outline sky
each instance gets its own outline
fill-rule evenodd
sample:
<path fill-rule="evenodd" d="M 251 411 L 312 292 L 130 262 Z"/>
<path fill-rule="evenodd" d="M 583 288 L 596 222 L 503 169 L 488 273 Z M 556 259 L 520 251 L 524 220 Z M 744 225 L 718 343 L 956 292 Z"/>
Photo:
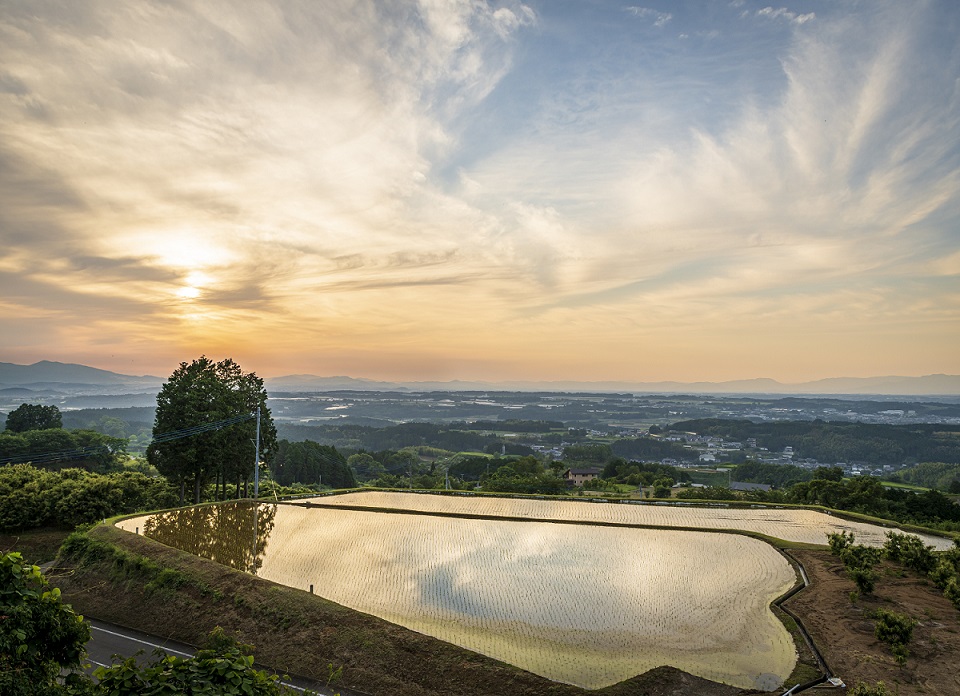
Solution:
<path fill-rule="evenodd" d="M 715 381 L 767 377 L 789 383 L 831 377 L 960 373 L 960 7 L 954 0 L 647 2 L 641 5 L 601 0 L 280 0 L 238 3 L 213 0 L 0 1 L 0 361 L 27 364 L 43 359 L 80 363 L 128 374 L 169 375 L 182 360 L 229 357 L 263 377 L 302 373 L 398 380 L 524 380 Z"/>

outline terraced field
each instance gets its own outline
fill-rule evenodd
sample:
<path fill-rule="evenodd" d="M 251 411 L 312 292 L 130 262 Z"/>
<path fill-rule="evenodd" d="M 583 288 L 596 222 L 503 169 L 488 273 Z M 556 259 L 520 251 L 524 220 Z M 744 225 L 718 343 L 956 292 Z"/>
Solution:
<path fill-rule="evenodd" d="M 854 532 L 858 543 L 880 547 L 884 542 L 887 529 L 876 525 L 842 519 L 819 511 L 800 509 L 709 507 L 689 505 L 671 505 L 632 501 L 620 503 L 585 500 L 561 500 L 447 495 L 378 491 L 365 491 L 311 499 L 325 505 L 341 505 L 501 517 L 516 517 L 545 520 L 564 520 L 715 530 L 745 530 L 794 542 L 824 545 L 827 533 L 843 531 Z M 950 548 L 953 541 L 932 535 L 917 535 L 940 551 Z"/>
<path fill-rule="evenodd" d="M 778 686 L 793 668 L 797 656 L 790 636 L 768 608 L 771 601 L 795 584 L 795 572 L 780 554 L 763 542 L 739 535 L 647 529 L 623 529 L 581 525 L 443 518 L 393 513 L 262 505 L 257 519 L 270 521 L 269 537 L 258 536 L 255 550 L 253 529 L 235 529 L 239 516 L 210 507 L 165 514 L 160 526 L 143 516 L 120 523 L 130 531 L 138 529 L 170 545 L 237 562 L 237 549 L 245 549 L 260 577 L 307 590 L 313 584 L 316 593 L 347 606 L 485 654 L 554 680 L 591 688 L 604 687 L 666 663 L 702 677 L 743 687 Z"/>

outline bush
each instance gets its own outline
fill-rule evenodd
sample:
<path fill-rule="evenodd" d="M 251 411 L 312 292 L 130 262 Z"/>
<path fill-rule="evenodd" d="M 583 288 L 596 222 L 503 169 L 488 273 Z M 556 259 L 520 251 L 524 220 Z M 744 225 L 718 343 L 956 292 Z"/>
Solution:
<path fill-rule="evenodd" d="M 859 593 L 864 594 L 872 593 L 875 588 L 876 575 L 871 569 L 867 568 L 854 567 L 852 568 L 847 568 L 848 577 L 856 584 Z"/>
<path fill-rule="evenodd" d="M 875 635 L 877 639 L 893 646 L 899 645 L 904 646 L 912 640 L 912 631 L 919 623 L 911 617 L 882 608 L 879 608 L 874 615 L 877 621 L 875 628 Z"/>
<path fill-rule="evenodd" d="M 960 611 L 960 578 L 953 576 L 946 584 L 944 588 L 944 596 Z"/>
<path fill-rule="evenodd" d="M 0 466 L 0 531 L 16 531 L 46 526 L 70 529 L 79 524 L 97 522 L 104 518 L 116 515 L 169 507 L 176 503 L 177 495 L 165 479 L 153 478 L 134 472 L 123 472 L 108 474 L 92 473 L 83 469 L 69 468 L 54 472 L 39 469 L 28 464 Z"/>
<path fill-rule="evenodd" d="M 925 545 L 919 537 L 911 535 L 888 532 L 884 548 L 886 555 L 890 560 L 901 563 L 907 567 L 926 575 L 931 572 L 937 564 L 937 559 L 934 553 L 934 547 Z"/>
<path fill-rule="evenodd" d="M 831 533 L 827 534 L 828 542 L 831 551 L 833 555 L 840 556 L 844 550 L 854 543 L 855 539 L 855 534 L 842 531 L 838 533 Z"/>
<path fill-rule="evenodd" d="M 69 606 L 62 603 L 59 590 L 50 587 L 38 566 L 26 564 L 18 552 L 0 554 L 0 662 L 0 692 L 8 696 L 47 694 L 68 694 L 66 688 L 57 681 L 61 670 L 80 667 L 90 635 L 90 628 Z"/>

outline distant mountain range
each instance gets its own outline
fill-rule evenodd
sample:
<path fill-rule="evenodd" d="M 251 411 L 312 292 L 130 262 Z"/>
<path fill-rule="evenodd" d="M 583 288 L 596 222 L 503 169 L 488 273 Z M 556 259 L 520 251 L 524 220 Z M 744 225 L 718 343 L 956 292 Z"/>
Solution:
<path fill-rule="evenodd" d="M 268 389 L 274 392 L 355 390 L 360 391 L 544 391 L 587 392 L 732 394 L 766 394 L 925 395 L 960 395 L 960 375 L 892 376 L 864 378 L 832 378 L 802 383 L 788 384 L 765 378 L 719 382 L 643 382 L 527 381 L 509 382 L 447 381 L 391 382 L 341 376 L 328 377 L 306 374 L 297 374 L 265 379 Z M 166 378 L 146 375 L 132 376 L 76 364 L 43 361 L 28 365 L 0 362 L 0 389 L 51 389 L 59 387 L 75 389 L 88 385 L 102 389 L 109 387 L 139 392 L 149 389 L 159 389 Z"/>
<path fill-rule="evenodd" d="M 106 387 L 111 386 L 133 388 L 160 387 L 166 379 L 153 376 L 131 376 L 82 365 L 47 361 L 42 361 L 29 365 L 0 362 L 0 386 L 40 389 L 44 388 L 65 387 L 76 388 L 86 386 Z"/>
<path fill-rule="evenodd" d="M 532 391 L 652 393 L 741 394 L 782 394 L 907 395 L 911 396 L 932 395 L 960 395 L 960 375 L 932 375 L 917 377 L 895 376 L 864 378 L 833 378 L 794 384 L 786 384 L 767 378 L 718 382 L 700 382 L 688 383 L 673 381 L 651 382 L 618 382 L 550 381 L 484 382 L 459 380 L 440 382 L 427 381 L 398 383 L 353 378 L 344 376 L 328 377 L 301 374 L 266 379 L 267 386 L 274 391 L 334 391 L 338 390 L 387 391 L 401 390 L 414 391 Z"/>

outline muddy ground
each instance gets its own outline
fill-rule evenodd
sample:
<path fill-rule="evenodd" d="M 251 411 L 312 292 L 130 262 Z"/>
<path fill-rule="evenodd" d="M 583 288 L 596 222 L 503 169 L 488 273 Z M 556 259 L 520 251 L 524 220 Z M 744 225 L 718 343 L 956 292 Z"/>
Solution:
<path fill-rule="evenodd" d="M 862 595 L 853 602 L 850 593 L 856 589 L 838 559 L 825 551 L 791 551 L 792 555 L 803 563 L 813 585 L 790 599 L 784 604 L 800 616 L 833 673 L 851 687 L 862 681 L 872 685 L 883 680 L 891 693 L 901 696 L 924 695 L 957 696 L 960 692 L 960 614 L 931 581 L 911 571 L 886 562 L 877 568 L 879 576 L 873 595 Z M 875 622 L 870 615 L 880 607 L 908 615 L 919 621 L 909 645 L 910 656 L 902 670 L 896 663 L 888 645 L 877 640 L 874 635 Z"/>

